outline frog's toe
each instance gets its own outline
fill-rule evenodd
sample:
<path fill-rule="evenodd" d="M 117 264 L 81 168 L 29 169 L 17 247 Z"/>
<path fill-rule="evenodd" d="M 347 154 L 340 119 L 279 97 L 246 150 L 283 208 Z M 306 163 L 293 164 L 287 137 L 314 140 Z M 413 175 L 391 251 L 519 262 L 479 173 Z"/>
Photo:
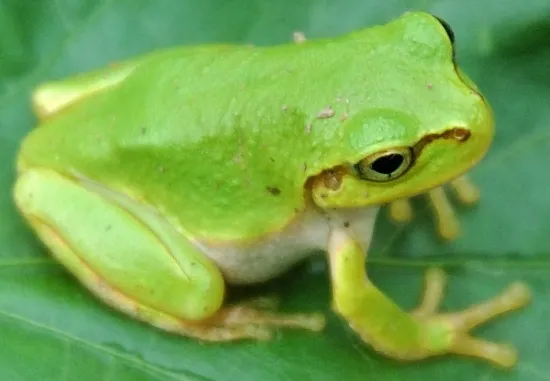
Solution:
<path fill-rule="evenodd" d="M 319 331 L 323 329 L 325 325 L 325 316 L 319 313 L 283 313 L 264 310 L 251 307 L 246 303 L 223 307 L 211 320 L 212 324 L 219 326 L 224 326 L 228 327 L 235 326 L 260 326 L 283 327 L 308 330 L 313 331 Z"/>
<path fill-rule="evenodd" d="M 466 175 L 465 175 L 451 181 L 451 185 L 455 192 L 458 198 L 463 204 L 470 205 L 476 203 L 480 198 L 480 192 L 478 188 L 474 183 L 470 181 Z"/>
<path fill-rule="evenodd" d="M 452 353 L 482 358 L 502 367 L 512 367 L 517 361 L 516 349 L 509 345 L 490 342 L 470 336 L 469 331 L 482 324 L 500 315 L 522 308 L 530 302 L 531 294 L 527 286 L 519 282 L 514 283 L 501 293 L 493 298 L 481 303 L 473 305 L 462 311 L 438 315 L 436 311 L 442 299 L 445 280 L 443 271 L 434 269 L 427 272 L 426 281 L 426 290 L 423 300 L 418 308 L 411 313 L 423 323 L 425 337 L 424 342 L 428 351 L 434 354 L 447 353 Z"/>
<path fill-rule="evenodd" d="M 409 199 L 405 198 L 403 199 L 399 199 L 394 201 L 389 204 L 389 213 L 390 219 L 396 222 L 401 223 L 407 223 L 411 221 L 413 216 L 413 211 Z"/>
<path fill-rule="evenodd" d="M 452 240 L 458 237 L 459 231 L 459 223 L 457 219 L 453 208 L 447 196 L 443 187 L 438 187 L 427 192 L 427 196 L 434 213 L 436 221 L 436 229 L 439 235 L 445 239 Z M 391 202 L 388 206 L 389 216 L 392 221 L 399 223 L 410 223 L 413 217 L 413 211 L 410 199 L 404 198 Z"/>
<path fill-rule="evenodd" d="M 517 350 L 513 346 L 506 344 L 500 344 L 472 337 L 468 335 L 464 335 L 456 338 L 451 353 L 480 358 L 485 359 L 503 368 L 509 368 L 514 366 L 518 360 Z"/>
<path fill-rule="evenodd" d="M 447 196 L 443 187 L 439 187 L 428 191 L 428 197 L 436 219 L 436 229 L 441 238 L 448 240 L 453 240 L 457 238 L 460 232 L 459 222 L 455 214 L 455 212 Z"/>
<path fill-rule="evenodd" d="M 322 330 L 325 325 L 325 318 L 322 314 L 316 313 L 301 313 L 287 314 L 268 311 L 253 307 L 258 305 L 257 302 L 265 306 L 264 302 L 269 301 L 270 303 L 275 299 L 260 297 L 235 305 L 223 307 L 214 316 L 207 320 L 196 324 L 194 327 L 186 327 L 187 333 L 203 341 L 232 341 L 244 339 L 269 340 L 273 337 L 274 328 L 280 327 L 318 331 Z M 268 304 L 266 307 L 271 309 L 274 305 Z"/>
<path fill-rule="evenodd" d="M 459 223 L 452 206 L 447 196 L 443 187 L 438 187 L 427 192 L 429 203 L 434 212 L 436 223 L 436 229 L 440 237 L 448 240 L 452 240 L 457 238 L 459 234 Z M 404 198 L 393 201 L 388 205 L 389 217 L 392 221 L 399 223 L 410 223 L 413 217 L 413 209 L 409 199 Z"/>
<path fill-rule="evenodd" d="M 454 209 L 445 191 L 445 186 L 451 187 L 459 200 L 462 204 L 469 205 L 475 204 L 480 199 L 480 193 L 478 188 L 464 175 L 449 183 L 426 192 L 429 204 L 433 212 L 436 223 L 436 230 L 439 236 L 446 240 L 454 240 L 460 235 L 460 225 Z M 390 219 L 398 223 L 409 223 L 413 217 L 413 210 L 409 199 L 404 198 L 391 202 L 388 207 Z"/>
<path fill-rule="evenodd" d="M 273 333 L 272 329 L 266 326 L 250 324 L 230 326 L 214 326 L 202 323 L 195 326 L 185 328 L 186 334 L 199 340 L 209 342 L 223 342 L 243 340 L 248 339 L 260 340 L 264 341 L 273 338 Z"/>
<path fill-rule="evenodd" d="M 443 186 L 435 189 L 428 192 L 428 197 L 432 208 L 434 212 L 437 223 L 436 229 L 442 239 L 452 240 L 456 239 L 460 233 L 460 225 L 455 213 L 454 209 L 449 200 L 446 194 Z M 459 201 L 465 205 L 472 205 L 476 203 L 480 197 L 479 189 L 470 181 L 466 175 L 464 175 L 451 181 L 449 185 L 454 191 Z"/>

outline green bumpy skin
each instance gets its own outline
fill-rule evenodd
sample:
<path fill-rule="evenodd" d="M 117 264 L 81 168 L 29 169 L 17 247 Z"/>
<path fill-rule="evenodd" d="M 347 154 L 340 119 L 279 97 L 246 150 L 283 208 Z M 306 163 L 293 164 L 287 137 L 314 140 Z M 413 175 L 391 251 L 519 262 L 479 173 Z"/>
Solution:
<path fill-rule="evenodd" d="M 516 362 L 514 350 L 470 338 L 466 331 L 492 316 L 526 304 L 529 292 L 519 285 L 501 301 L 478 307 L 474 325 L 467 315 L 435 315 L 435 301 L 421 313 L 404 313 L 367 280 L 364 264 L 378 205 L 422 193 L 458 177 L 484 157 L 493 137 L 493 122 L 490 108 L 473 83 L 455 65 L 452 32 L 436 18 L 426 13 L 409 13 L 389 23 L 338 37 L 270 47 L 212 45 L 165 50 L 63 81 L 44 84 L 35 91 L 33 103 L 42 123 L 24 139 L 18 158 L 18 177 L 13 193 L 19 210 L 56 258 L 96 295 L 116 308 L 163 329 L 211 341 L 270 337 L 269 325 L 321 330 L 324 321 L 319 315 L 301 314 L 284 315 L 260 310 L 252 305 L 223 306 L 225 281 L 250 283 L 282 272 L 282 261 L 302 260 L 305 251 L 326 242 L 331 267 L 334 308 L 364 340 L 387 355 L 408 361 L 451 352 L 486 358 L 499 365 L 510 366 Z M 396 171 L 374 165 L 379 155 L 395 159 L 395 151 L 404 159 Z M 399 321 L 403 331 L 389 330 L 386 322 Z M 440 287 L 431 284 L 426 298 Z"/>

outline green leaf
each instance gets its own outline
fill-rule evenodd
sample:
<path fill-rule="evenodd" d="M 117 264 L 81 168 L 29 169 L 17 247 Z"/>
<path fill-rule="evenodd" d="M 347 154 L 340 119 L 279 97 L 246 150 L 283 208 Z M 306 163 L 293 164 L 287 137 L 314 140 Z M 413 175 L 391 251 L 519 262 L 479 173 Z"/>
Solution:
<path fill-rule="evenodd" d="M 379 380 L 422 379 L 432 377 L 449 381 L 466 379 L 547 380 L 550 368 L 547 358 L 550 331 L 545 328 L 548 311 L 545 303 L 550 296 L 550 204 L 547 154 L 550 150 L 550 3 L 546 0 L 487 0 L 480 2 L 444 0 L 391 1 L 347 0 L 338 1 L 190 0 L 62 0 L 54 1 L 0 0 L 0 339 L 0 373 L 5 380 L 236 380 Z M 444 308 L 457 309 L 492 296 L 514 280 L 527 281 L 534 293 L 534 303 L 521 313 L 513 314 L 481 328 L 479 334 L 490 339 L 514 342 L 521 354 L 520 362 L 514 370 L 505 372 L 469 359 L 450 357 L 405 365 L 380 356 L 361 343 L 330 310 L 329 280 L 323 259 L 315 259 L 282 278 L 250 292 L 276 292 L 284 299 L 284 310 L 326 311 L 330 321 L 324 333 L 282 331 L 276 340 L 267 343 L 249 342 L 207 345 L 159 331 L 121 315 L 97 301 L 49 257 L 15 211 L 10 194 L 15 175 L 14 160 L 20 140 L 36 123 L 29 104 L 31 89 L 40 82 L 95 68 L 125 58 L 167 46 L 208 42 L 277 43 L 289 41 L 294 31 L 301 30 L 310 38 L 337 35 L 354 29 L 385 22 L 410 9 L 430 11 L 450 22 L 457 36 L 459 65 L 477 82 L 493 106 L 497 122 L 497 136 L 488 158 L 470 174 L 483 191 L 481 203 L 474 208 L 461 210 L 462 236 L 453 243 L 440 243 L 435 237 L 427 204 L 417 199 L 416 220 L 409 228 L 397 227 L 383 218 L 379 222 L 369 272 L 374 282 L 405 308 L 413 308 L 420 295 L 423 270 L 430 264 L 441 264 L 452 274 Z"/>

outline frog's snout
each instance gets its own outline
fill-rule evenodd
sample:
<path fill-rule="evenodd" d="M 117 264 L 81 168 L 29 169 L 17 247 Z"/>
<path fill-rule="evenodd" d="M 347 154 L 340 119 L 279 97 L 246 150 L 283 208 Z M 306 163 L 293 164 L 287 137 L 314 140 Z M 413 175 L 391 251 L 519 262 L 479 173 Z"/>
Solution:
<path fill-rule="evenodd" d="M 470 144 L 474 145 L 474 150 L 480 155 L 480 159 L 484 156 L 489 149 L 492 143 L 495 131 L 494 119 L 492 109 L 483 97 L 483 96 L 478 93 L 475 94 L 479 97 L 479 105 L 477 111 L 472 119 L 470 129 L 472 137 L 472 141 Z"/>

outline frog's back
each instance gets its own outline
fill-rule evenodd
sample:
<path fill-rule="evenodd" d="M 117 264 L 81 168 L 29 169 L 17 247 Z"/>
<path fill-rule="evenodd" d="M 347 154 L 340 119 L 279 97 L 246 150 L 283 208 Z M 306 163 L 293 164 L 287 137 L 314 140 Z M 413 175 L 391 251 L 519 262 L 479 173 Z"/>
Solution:
<path fill-rule="evenodd" d="M 316 146 L 310 123 L 310 113 L 291 99 L 293 94 L 286 92 L 289 80 L 300 78 L 299 73 L 292 73 L 292 60 L 285 62 L 284 58 L 269 60 L 271 67 L 258 68 L 258 60 L 264 60 L 262 50 L 243 47 L 221 53 L 195 55 L 192 59 L 180 59 L 177 54 L 158 60 L 151 58 L 115 88 L 94 95 L 74 105 L 47 121 L 28 138 L 23 149 L 26 165 L 48 166 L 68 176 L 82 176 L 137 199 L 144 200 L 196 236 L 215 241 L 253 239 L 282 228 L 304 208 L 304 186 L 308 173 L 324 152 Z M 303 83 L 304 89 L 312 88 L 311 84 Z"/>

